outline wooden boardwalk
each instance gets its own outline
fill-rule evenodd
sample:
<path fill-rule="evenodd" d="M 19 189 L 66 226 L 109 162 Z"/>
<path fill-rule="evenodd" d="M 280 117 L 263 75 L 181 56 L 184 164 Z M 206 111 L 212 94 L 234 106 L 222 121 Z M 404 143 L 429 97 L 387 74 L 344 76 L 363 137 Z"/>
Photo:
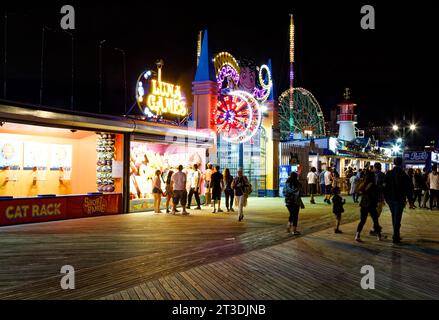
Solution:
<path fill-rule="evenodd" d="M 4 228 L 0 228 L 0 299 L 245 299 L 347 298 L 364 297 L 364 290 L 359 289 L 360 265 L 376 263 L 376 270 L 383 270 L 383 275 L 377 273 L 377 290 L 380 285 L 397 289 L 394 298 L 438 298 L 438 280 L 432 273 L 434 262 L 437 266 L 438 240 L 436 232 L 439 222 L 438 213 L 412 212 L 404 218 L 403 232 L 407 232 L 409 245 L 394 248 L 390 242 L 357 244 L 352 241 L 354 225 L 348 223 L 358 219 L 358 207 L 352 204 L 346 205 L 344 235 L 334 235 L 332 231 L 333 216 L 327 204 L 308 205 L 301 213 L 300 226 L 304 236 L 292 237 L 285 232 L 286 213 L 281 199 L 254 199 L 247 210 L 248 214 L 243 223 L 238 223 L 232 214 L 212 214 L 206 209 L 187 217 L 145 213 L 103 217 Z M 67 264 L 74 266 L 76 271 L 76 290 L 65 291 L 60 288 L 60 267 Z M 416 289 L 408 291 L 395 282 L 397 276 Z M 390 294 L 375 290 L 374 298 L 389 298 Z M 422 285 L 426 287 L 425 292 L 417 288 Z M 384 223 L 385 229 L 390 230 L 388 223 Z M 380 277 L 386 280 L 379 284 Z M 383 222 L 390 219 L 383 217 Z"/>
<path fill-rule="evenodd" d="M 317 232 L 281 244 L 247 253 L 159 278 L 102 298 L 106 300 L 152 300 L 161 299 L 192 300 L 201 299 L 228 300 L 255 299 L 259 300 L 274 299 L 278 300 L 299 299 L 439 299 L 439 274 L 436 269 L 439 264 L 439 243 L 437 235 L 438 214 L 431 214 L 409 212 L 404 222 L 410 224 L 404 229 L 406 236 L 406 245 L 393 245 L 389 239 L 377 243 L 374 237 L 364 236 L 364 243 L 358 244 L 352 240 L 357 224 L 353 223 L 343 226 L 345 233 L 341 235 L 335 235 L 331 229 Z M 364 265 L 372 265 L 375 270 L 375 290 L 363 290 L 360 285 L 361 277 L 360 269 Z M 385 230 L 390 228 L 390 217 L 386 213 L 382 219 Z"/>

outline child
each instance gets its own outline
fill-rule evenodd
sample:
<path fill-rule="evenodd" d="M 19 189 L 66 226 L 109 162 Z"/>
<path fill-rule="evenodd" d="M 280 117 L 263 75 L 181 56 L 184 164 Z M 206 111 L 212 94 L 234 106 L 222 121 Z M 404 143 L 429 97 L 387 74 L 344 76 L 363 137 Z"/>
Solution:
<path fill-rule="evenodd" d="M 334 195 L 332 200 L 333 202 L 333 213 L 335 214 L 336 218 L 336 227 L 334 231 L 338 234 L 342 233 L 342 232 L 339 228 L 341 220 L 341 215 L 344 211 L 343 205 L 345 204 L 345 199 L 343 199 L 340 195 L 340 189 L 339 187 L 335 187 L 333 191 Z"/>

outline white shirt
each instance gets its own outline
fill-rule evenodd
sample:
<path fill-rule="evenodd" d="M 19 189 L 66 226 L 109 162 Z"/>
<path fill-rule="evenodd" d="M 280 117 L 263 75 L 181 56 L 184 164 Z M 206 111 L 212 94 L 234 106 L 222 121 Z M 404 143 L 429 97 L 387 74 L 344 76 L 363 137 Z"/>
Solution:
<path fill-rule="evenodd" d="M 428 177 L 429 184 L 429 188 L 435 190 L 439 190 L 439 173 L 433 174 L 433 172 L 431 172 Z"/>
<path fill-rule="evenodd" d="M 155 175 L 152 181 L 152 185 L 154 189 L 155 188 L 161 189 L 161 182 L 160 177 L 156 176 Z"/>
<path fill-rule="evenodd" d="M 200 185 L 201 173 L 197 168 L 197 170 L 192 172 L 190 181 L 191 183 L 191 188 L 195 188 L 195 189 L 199 188 Z"/>
<path fill-rule="evenodd" d="M 309 172 L 307 176 L 308 184 L 317 184 L 318 178 L 317 174 L 313 172 Z"/>
<path fill-rule="evenodd" d="M 332 173 L 328 171 L 326 171 L 324 175 L 325 185 L 331 185 L 332 183 L 331 179 L 332 175 Z"/>
<path fill-rule="evenodd" d="M 187 177 L 186 179 L 186 174 L 180 171 L 178 171 L 172 175 L 171 180 L 173 184 L 173 187 L 174 191 L 182 191 L 186 190 L 186 183 Z"/>

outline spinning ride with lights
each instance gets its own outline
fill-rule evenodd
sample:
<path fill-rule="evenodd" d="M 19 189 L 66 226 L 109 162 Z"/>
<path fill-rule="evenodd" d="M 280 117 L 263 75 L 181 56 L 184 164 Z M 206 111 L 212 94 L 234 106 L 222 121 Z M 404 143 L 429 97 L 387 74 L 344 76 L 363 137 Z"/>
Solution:
<path fill-rule="evenodd" d="M 260 127 L 262 119 L 261 103 L 265 102 L 270 95 L 272 87 L 272 79 L 270 69 L 266 64 L 256 69 L 258 72 L 258 84 L 254 84 L 249 92 L 244 90 L 237 90 L 240 86 L 240 76 L 241 68 L 237 60 L 230 53 L 222 52 L 215 56 L 214 63 L 219 93 L 216 106 L 212 111 L 212 125 L 223 139 L 231 143 L 244 143 L 251 140 L 257 133 Z"/>
<path fill-rule="evenodd" d="M 250 94 L 244 91 L 230 91 L 227 95 L 220 95 L 217 100 L 216 111 L 213 117 L 217 129 L 217 133 L 223 136 L 223 139 L 232 143 L 243 143 L 249 141 L 257 132 L 260 126 L 262 117 L 260 106 L 256 99 Z"/>

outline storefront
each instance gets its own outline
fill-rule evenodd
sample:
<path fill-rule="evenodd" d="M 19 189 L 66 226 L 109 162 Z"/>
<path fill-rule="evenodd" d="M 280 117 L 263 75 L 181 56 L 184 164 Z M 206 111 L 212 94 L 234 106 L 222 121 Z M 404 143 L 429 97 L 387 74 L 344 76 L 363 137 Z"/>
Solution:
<path fill-rule="evenodd" d="M 147 211 L 153 209 L 152 180 L 157 169 L 162 173 L 161 178 L 162 190 L 166 190 L 165 185 L 169 175 L 178 171 L 178 166 L 182 165 L 188 178 L 187 190 L 190 188 L 190 177 L 193 172 L 193 165 L 196 163 L 202 172 L 206 166 L 206 150 L 209 145 L 202 141 L 194 139 L 188 139 L 158 142 L 156 138 L 143 135 L 133 135 L 130 144 L 130 212 Z M 166 202 L 166 197 L 163 195 L 161 205 L 164 209 Z M 201 196 L 201 201 L 204 202 L 204 196 Z M 200 193 L 204 193 L 203 185 Z"/>
<path fill-rule="evenodd" d="M 123 134 L 105 133 L 91 131 L 31 125 L 13 122 L 2 122 L 0 129 L 0 203 L 0 225 L 7 225 L 34 222 L 38 222 L 121 213 L 122 209 L 123 167 Z"/>
<path fill-rule="evenodd" d="M 424 168 L 428 171 L 432 170 L 431 169 L 433 164 L 439 164 L 439 152 L 423 151 L 408 151 L 404 153 L 403 157 L 404 165 L 405 169 L 419 169 L 423 170 Z"/>
<path fill-rule="evenodd" d="M 151 173 L 156 169 L 160 169 L 164 173 L 163 177 L 181 163 L 186 168 L 195 163 L 199 163 L 202 168 L 205 164 L 206 150 L 213 145 L 213 139 L 209 134 L 185 128 L 178 128 L 165 124 L 151 123 L 131 118 L 77 113 L 73 114 L 31 108 L 24 106 L 0 105 L 0 225 L 7 225 L 77 218 L 136 211 L 152 210 L 150 205 L 151 188 Z"/>
<path fill-rule="evenodd" d="M 312 140 L 297 140 L 281 143 L 281 150 L 280 183 L 281 187 L 286 175 L 295 168 L 290 167 L 295 163 L 299 166 L 294 170 L 299 172 L 299 177 L 303 185 L 306 186 L 306 175 L 313 166 L 319 171 L 323 170 L 329 167 L 333 168 L 339 173 L 341 180 L 342 191 L 348 192 L 348 182 L 346 178 L 346 174 L 350 168 L 357 170 L 372 166 L 378 162 L 381 164 L 383 173 L 393 168 L 393 159 L 385 154 L 383 147 L 380 154 L 371 150 L 368 152 L 364 151 L 350 150 L 337 138 L 330 137 L 328 138 L 321 138 Z M 307 191 L 305 186 L 305 193 Z"/>

